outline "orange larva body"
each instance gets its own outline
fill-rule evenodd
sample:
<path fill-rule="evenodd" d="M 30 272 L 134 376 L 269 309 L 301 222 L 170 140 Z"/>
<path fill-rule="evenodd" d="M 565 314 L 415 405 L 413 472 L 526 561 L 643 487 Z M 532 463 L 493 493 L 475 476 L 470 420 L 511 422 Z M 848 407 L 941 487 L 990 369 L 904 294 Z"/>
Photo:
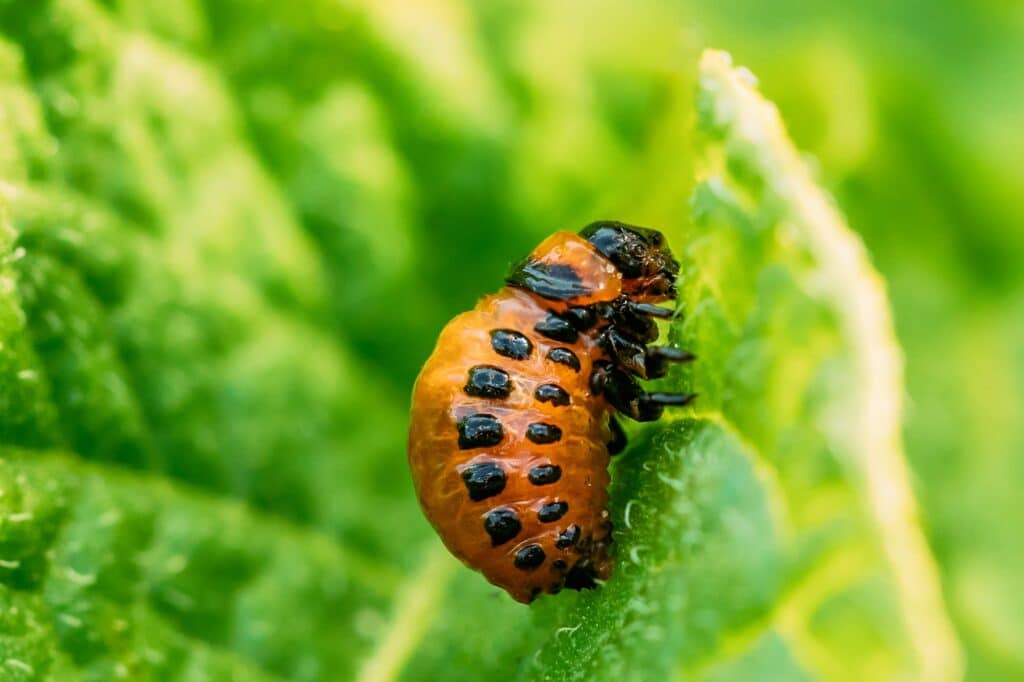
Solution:
<path fill-rule="evenodd" d="M 666 249 L 658 248 L 658 263 L 648 263 L 642 277 L 626 278 L 615 262 L 582 236 L 562 231 L 545 241 L 510 276 L 511 285 L 481 300 L 473 310 L 455 317 L 445 328 L 415 385 L 409 444 L 409 460 L 418 497 L 427 516 L 451 552 L 523 603 L 540 593 L 591 586 L 609 576 L 613 566 L 607 550 L 612 538 L 607 508 L 609 441 L 615 436 L 608 423 L 617 403 L 640 419 L 655 418 L 661 409 L 625 384 L 618 344 L 608 336 L 627 323 L 623 305 L 669 298 L 676 265 Z M 601 223 L 611 229 L 641 230 L 614 223 Z M 640 316 L 635 307 L 628 307 L 631 321 Z M 635 400 L 623 403 L 624 391 Z"/>

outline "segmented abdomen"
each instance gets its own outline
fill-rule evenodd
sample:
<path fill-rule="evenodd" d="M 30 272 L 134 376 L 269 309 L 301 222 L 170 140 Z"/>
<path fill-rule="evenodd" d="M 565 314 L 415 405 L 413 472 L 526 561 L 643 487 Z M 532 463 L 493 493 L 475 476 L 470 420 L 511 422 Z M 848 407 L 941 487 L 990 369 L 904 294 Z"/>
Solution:
<path fill-rule="evenodd" d="M 482 300 L 474 310 L 454 318 L 443 331 L 414 388 L 409 458 L 419 500 L 426 514 L 451 552 L 523 603 L 540 593 L 557 591 L 565 584 L 607 577 L 612 567 L 606 551 L 611 536 L 607 513 L 609 407 L 603 398 L 591 395 L 588 382 L 593 362 L 604 356 L 590 335 L 555 329 L 542 334 L 533 328 L 549 314 L 531 294 L 509 287 Z"/>

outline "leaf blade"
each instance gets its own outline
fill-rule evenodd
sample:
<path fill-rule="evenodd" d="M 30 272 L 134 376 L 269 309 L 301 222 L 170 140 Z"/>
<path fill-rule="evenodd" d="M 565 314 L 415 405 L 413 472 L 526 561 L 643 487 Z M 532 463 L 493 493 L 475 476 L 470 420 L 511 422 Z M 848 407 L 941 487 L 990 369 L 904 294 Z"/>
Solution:
<path fill-rule="evenodd" d="M 750 86 L 749 72 L 732 68 L 727 53 L 707 51 L 701 61 L 701 93 L 706 105 L 700 109 L 711 118 L 710 127 L 728 125 L 733 134 L 731 143 L 756 149 L 748 159 L 778 199 L 789 206 L 794 224 L 802 231 L 823 272 L 820 284 L 835 307 L 853 353 L 859 391 L 856 413 L 846 416 L 850 423 L 845 436 L 857 442 L 851 449 L 858 453 L 872 511 L 890 566 L 898 583 L 903 617 L 908 621 L 917 655 L 918 669 L 923 679 L 959 679 L 964 666 L 955 632 L 945 611 L 936 566 L 918 522 L 918 513 L 902 448 L 902 360 L 882 280 L 871 266 L 862 243 L 847 226 L 831 200 L 818 188 L 788 138 L 776 109 L 758 96 Z M 726 125 L 730 105 L 741 114 Z"/>

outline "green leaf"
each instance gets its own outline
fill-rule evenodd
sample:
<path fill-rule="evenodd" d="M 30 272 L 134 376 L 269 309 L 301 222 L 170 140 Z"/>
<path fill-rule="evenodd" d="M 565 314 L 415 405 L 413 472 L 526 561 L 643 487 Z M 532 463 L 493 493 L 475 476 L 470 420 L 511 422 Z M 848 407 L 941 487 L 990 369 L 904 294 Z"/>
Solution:
<path fill-rule="evenodd" d="M 344 677 L 368 639 L 353 635 L 358 609 L 384 605 L 392 587 L 389 577 L 341 551 L 329 538 L 227 502 L 175 486 L 154 477 L 119 473 L 54 454 L 5 449 L 0 462 L 4 528 L 0 543 L 4 609 L 8 620 L 0 646 L 8 671 L 60 678 L 72 672 L 93 679 L 188 676 L 193 675 L 274 677 L 268 671 L 289 671 L 300 678 L 326 673 Z"/>
<path fill-rule="evenodd" d="M 681 340 L 714 347 L 721 366 L 698 369 L 692 381 L 699 386 L 704 370 L 726 378 L 706 397 L 712 423 L 727 424 L 753 448 L 757 462 L 771 470 L 775 530 L 788 554 L 780 599 L 813 585 L 815 593 L 790 614 L 782 615 L 776 602 L 777 630 L 793 617 L 806 621 L 793 634 L 792 650 L 819 676 L 891 677 L 909 671 L 923 679 L 956 679 L 962 669 L 956 637 L 944 611 L 937 570 L 920 529 L 901 442 L 902 364 L 882 283 L 870 265 L 859 241 L 845 226 L 829 197 L 815 186 L 807 167 L 789 142 L 775 108 L 756 95 L 749 71 L 732 68 L 725 53 L 708 52 L 703 56 L 699 101 L 700 126 L 709 138 L 695 204 L 699 227 L 707 232 L 690 246 L 694 287 L 687 288 L 690 310 L 701 311 L 679 329 Z M 821 657 L 821 652 L 846 652 L 845 656 Z M 877 561 L 854 567 L 868 555 Z M 717 228 L 731 224 L 731 234 Z"/>
<path fill-rule="evenodd" d="M 863 252 L 793 151 L 774 112 L 718 54 L 705 57 L 698 98 L 700 147 L 692 222 L 678 211 L 690 184 L 690 101 L 685 82 L 663 72 L 678 36 L 628 12 L 603 16 L 600 45 L 565 44 L 581 17 L 533 17 L 505 5 L 472 11 L 459 2 L 438 2 L 436 13 L 407 13 L 400 3 L 316 3 L 316 9 L 280 2 L 0 2 L 0 545 L 0 677 L 14 679 L 729 679 L 954 676 L 960 665 L 914 510 L 899 442 L 901 369 L 881 286 Z M 664 226 L 684 261 L 682 316 L 667 332 L 701 359 L 665 380 L 664 388 L 700 391 L 699 405 L 653 428 L 632 430 L 633 448 L 614 465 L 613 502 L 618 568 L 603 589 L 517 605 L 446 554 L 417 510 L 403 461 L 408 385 L 442 321 L 499 281 L 503 266 L 554 225 L 619 205 Z M 649 51 L 634 50 L 633 36 L 650 34 Z M 424 50 L 426 34 L 447 49 Z"/>

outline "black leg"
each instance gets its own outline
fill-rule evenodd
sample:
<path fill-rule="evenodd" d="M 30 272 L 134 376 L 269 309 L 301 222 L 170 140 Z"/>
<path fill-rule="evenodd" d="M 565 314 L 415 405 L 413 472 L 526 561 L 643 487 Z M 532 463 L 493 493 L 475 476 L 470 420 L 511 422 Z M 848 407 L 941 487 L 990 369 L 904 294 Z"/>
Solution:
<path fill-rule="evenodd" d="M 605 361 L 598 361 L 594 363 L 589 380 L 589 385 L 591 392 L 595 397 L 604 394 L 612 369 L 612 363 Z"/>
<path fill-rule="evenodd" d="M 647 306 L 647 304 L 638 304 L 623 296 L 611 304 L 610 317 L 611 327 L 625 337 L 642 344 L 651 343 L 658 338 L 658 328 L 648 311 L 649 307 L 657 310 L 657 306 Z"/>
<path fill-rule="evenodd" d="M 639 422 L 655 421 L 661 417 L 665 406 L 679 407 L 688 405 L 696 398 L 696 394 L 682 394 L 657 392 L 653 393 L 645 392 L 634 377 L 619 368 L 612 367 L 607 370 L 607 378 L 604 388 L 604 393 L 609 402 L 621 413 Z"/>
<path fill-rule="evenodd" d="M 599 343 L 608 354 L 616 365 L 631 373 L 642 377 L 646 376 L 646 362 L 645 358 L 646 348 L 642 343 L 635 342 L 621 333 L 617 327 L 611 326 L 600 335 Z"/>
<path fill-rule="evenodd" d="M 606 398 L 616 410 L 636 420 L 638 419 L 638 403 L 640 398 L 644 393 L 634 377 L 621 369 L 613 367 L 608 368 L 604 392 Z"/>
<path fill-rule="evenodd" d="M 638 421 L 654 421 L 661 418 L 665 407 L 682 407 L 690 404 L 697 397 L 696 393 L 689 394 L 657 393 L 644 393 L 638 399 L 636 405 L 636 414 L 634 418 Z"/>
<path fill-rule="evenodd" d="M 674 309 L 664 308 L 656 305 L 645 303 L 640 303 L 629 301 L 628 304 L 629 309 L 635 314 L 648 316 L 661 319 L 669 319 L 673 317 L 675 313 Z"/>
<path fill-rule="evenodd" d="M 658 420 L 666 407 L 689 405 L 697 394 L 648 393 L 637 383 L 637 377 L 647 379 L 664 377 L 672 363 L 681 363 L 693 361 L 696 357 L 687 351 L 665 346 L 647 346 L 658 338 L 658 330 L 653 318 L 667 319 L 675 316 L 675 311 L 651 304 L 634 302 L 625 295 L 610 303 L 594 307 L 599 317 L 608 321 L 608 325 L 601 331 L 598 342 L 609 357 L 610 362 L 596 363 L 590 379 L 592 392 L 596 395 L 603 395 L 616 410 L 635 420 L 643 422 Z M 612 421 L 613 436 L 609 446 L 610 451 L 617 442 L 621 429 L 616 433 L 617 424 Z"/>
<path fill-rule="evenodd" d="M 680 407 L 688 405 L 694 401 L 699 394 L 693 393 L 686 394 L 680 393 L 673 393 L 655 392 L 653 393 L 646 393 L 640 398 L 641 403 L 647 403 L 662 406 L 669 406 Z"/>
<path fill-rule="evenodd" d="M 616 455 L 622 452 L 626 447 L 628 443 L 626 435 L 621 425 L 613 415 L 609 420 L 609 427 L 611 432 L 611 436 L 607 446 L 610 455 Z"/>
<path fill-rule="evenodd" d="M 650 379 L 666 376 L 670 363 L 682 363 L 694 361 L 695 357 L 691 352 L 663 346 L 661 347 L 646 347 L 645 352 L 645 363 L 646 377 Z"/>

